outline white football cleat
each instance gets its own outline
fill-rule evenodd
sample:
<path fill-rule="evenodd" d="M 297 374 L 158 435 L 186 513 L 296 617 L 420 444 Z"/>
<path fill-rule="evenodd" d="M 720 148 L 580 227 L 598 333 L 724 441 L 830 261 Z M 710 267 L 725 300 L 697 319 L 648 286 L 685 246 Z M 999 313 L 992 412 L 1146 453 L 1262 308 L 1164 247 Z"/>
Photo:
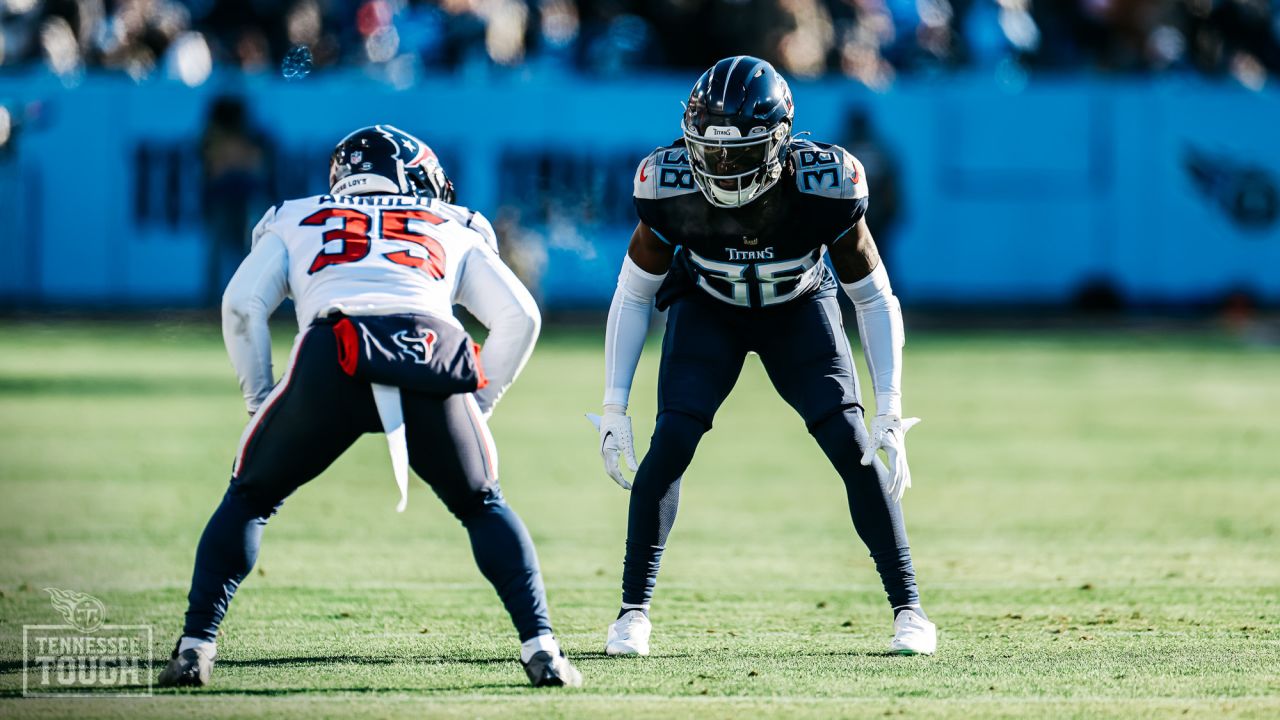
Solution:
<path fill-rule="evenodd" d="M 889 653 L 901 655 L 932 655 L 936 651 L 937 641 L 936 625 L 911 608 L 907 608 L 895 616 L 893 625 L 895 634 L 890 646 Z"/>
<path fill-rule="evenodd" d="M 647 656 L 649 652 L 649 640 L 652 628 L 649 618 L 640 610 L 629 610 L 608 627 L 606 647 L 606 654 L 610 656 Z"/>

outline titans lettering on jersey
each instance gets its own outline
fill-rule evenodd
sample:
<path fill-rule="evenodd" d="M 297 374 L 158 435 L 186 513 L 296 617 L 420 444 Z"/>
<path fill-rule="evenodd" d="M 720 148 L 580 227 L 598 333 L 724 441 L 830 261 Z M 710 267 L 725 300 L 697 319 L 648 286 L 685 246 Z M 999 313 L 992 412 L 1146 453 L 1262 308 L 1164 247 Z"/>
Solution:
<path fill-rule="evenodd" d="M 771 189 L 743 208 L 717 208 L 706 201 L 694 183 L 683 141 L 654 151 L 642 162 L 635 177 L 634 200 L 639 218 L 667 243 L 678 248 L 671 273 L 659 300 L 662 305 L 694 285 L 718 300 L 740 307 L 761 307 L 779 304 L 825 290 L 834 291 L 835 281 L 822 258 L 825 247 L 837 242 L 865 215 L 869 189 L 859 160 L 839 146 L 804 140 L 792 141 L 781 178 Z"/>

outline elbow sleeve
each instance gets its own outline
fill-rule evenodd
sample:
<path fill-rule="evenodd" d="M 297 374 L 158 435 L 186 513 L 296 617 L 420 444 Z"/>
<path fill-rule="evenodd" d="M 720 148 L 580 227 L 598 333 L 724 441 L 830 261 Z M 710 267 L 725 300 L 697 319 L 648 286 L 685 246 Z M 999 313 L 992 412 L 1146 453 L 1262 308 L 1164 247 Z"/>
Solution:
<path fill-rule="evenodd" d="M 513 382 L 528 359 L 540 333 L 541 319 L 535 306 L 531 312 L 518 305 L 512 305 L 510 310 L 493 319 L 488 338 L 482 347 L 480 360 L 489 378 L 489 384 L 475 393 L 477 402 L 482 412 L 488 415 Z"/>
<path fill-rule="evenodd" d="M 268 318 L 286 294 L 286 251 L 279 240 L 268 234 L 255 248 L 240 266 L 224 292 L 221 306 L 223 336 L 230 358 L 239 378 L 242 391 L 248 409 L 254 412 L 273 386 Z"/>
<path fill-rule="evenodd" d="M 475 393 L 481 412 L 490 413 L 521 371 L 532 352 L 541 328 L 541 316 L 535 301 L 529 292 L 492 251 L 486 248 L 477 248 L 465 261 L 458 299 L 489 331 L 481 352 L 481 360 L 490 383 Z"/>
<path fill-rule="evenodd" d="M 901 415 L 901 382 L 902 348 L 906 342 L 899 301 L 893 293 L 883 261 L 865 279 L 841 285 L 854 304 L 864 355 L 875 391 L 877 414 Z"/>
<path fill-rule="evenodd" d="M 638 267 L 628 255 L 624 260 L 610 308 L 606 328 L 604 404 L 626 406 L 633 378 L 647 333 L 654 298 L 667 274 L 651 274 Z"/>

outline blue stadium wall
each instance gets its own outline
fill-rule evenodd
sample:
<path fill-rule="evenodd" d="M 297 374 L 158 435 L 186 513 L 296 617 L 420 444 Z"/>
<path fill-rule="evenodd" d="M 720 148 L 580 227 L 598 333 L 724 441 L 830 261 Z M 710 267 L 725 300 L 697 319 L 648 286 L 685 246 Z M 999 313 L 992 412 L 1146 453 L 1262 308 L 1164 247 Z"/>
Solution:
<path fill-rule="evenodd" d="M 337 137 L 357 126 L 386 121 L 422 135 L 436 147 L 462 191 L 461 201 L 517 227 L 524 240 L 545 249 L 536 290 L 550 308 L 597 307 L 607 302 L 631 226 L 630 187 L 637 162 L 648 150 L 673 141 L 689 77 L 656 77 L 622 83 L 521 75 L 430 81 L 400 92 L 353 72 L 290 83 L 267 76 L 218 76 L 198 90 L 161 80 L 137 85 L 126 78 L 87 76 L 74 89 L 43 73 L 0 77 L 0 100 L 27 123 L 0 153 L 0 192 L 10 221 L 0 240 L 0 296 L 23 307 L 193 305 L 203 299 L 208 256 L 202 215 L 199 140 L 211 100 L 226 93 L 244 97 L 254 121 L 270 138 L 279 195 L 322 192 L 328 152 Z M 1065 304 L 1090 283 L 1106 283 L 1136 303 L 1197 303 L 1242 290 L 1270 304 L 1280 303 L 1280 95 L 1183 77 L 1147 82 L 1086 78 L 1039 79 L 1015 91 L 985 77 L 901 82 L 884 95 L 841 82 L 796 83 L 797 127 L 818 139 L 842 141 L 850 114 L 865 111 L 898 165 L 902 211 L 890 237 L 891 269 L 906 303 Z M 876 202 L 877 177 L 871 173 L 871 199 Z"/>

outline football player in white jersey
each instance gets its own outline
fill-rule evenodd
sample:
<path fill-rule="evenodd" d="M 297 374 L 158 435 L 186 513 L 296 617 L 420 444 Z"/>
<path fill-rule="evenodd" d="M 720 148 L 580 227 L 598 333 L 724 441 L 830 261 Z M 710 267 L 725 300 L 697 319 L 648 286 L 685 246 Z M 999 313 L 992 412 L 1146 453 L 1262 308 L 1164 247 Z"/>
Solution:
<path fill-rule="evenodd" d="M 289 201 L 268 211 L 253 232 L 251 251 L 228 285 L 223 300 L 223 333 L 251 418 L 240 444 L 228 491 L 207 525 L 198 546 L 183 632 L 159 685 L 208 685 L 215 659 L 217 630 L 237 589 L 254 565 L 264 525 L 292 492 L 317 476 L 366 432 L 386 432 L 404 509 L 408 466 L 412 466 L 467 529 L 477 565 L 497 591 L 519 633 L 521 662 L 533 686 L 581 685 L 581 675 L 567 660 L 553 635 L 535 549 L 521 520 L 504 501 L 497 478 L 497 456 L 485 421 L 529 357 L 539 332 L 540 316 L 532 297 L 499 258 L 493 230 L 482 215 L 454 204 L 453 187 L 430 148 L 420 140 L 387 124 L 355 130 L 337 145 L 330 163 L 330 194 Z M 268 316 L 288 296 L 294 300 L 299 328 L 288 367 L 278 382 L 273 381 Z M 451 314 L 454 302 L 463 305 L 490 330 L 482 351 Z"/>

